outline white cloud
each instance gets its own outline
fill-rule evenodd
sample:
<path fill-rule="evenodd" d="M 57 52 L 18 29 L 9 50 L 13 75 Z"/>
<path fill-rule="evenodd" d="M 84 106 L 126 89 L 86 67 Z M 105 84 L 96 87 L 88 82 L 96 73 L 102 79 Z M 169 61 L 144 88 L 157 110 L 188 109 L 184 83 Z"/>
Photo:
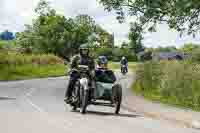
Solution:
<path fill-rule="evenodd" d="M 49 0 L 47 1 L 51 1 L 52 5 L 57 11 L 59 13 L 69 17 L 73 17 L 79 14 L 87 14 L 94 18 L 97 23 L 101 25 L 105 29 L 111 33 L 114 33 L 115 37 L 115 43 L 118 44 L 122 43 L 123 41 L 127 40 L 127 37 L 129 29 L 129 24 L 130 22 L 135 20 L 135 18 L 131 17 L 127 18 L 127 22 L 123 24 L 119 24 L 115 17 L 115 13 L 111 12 L 110 13 L 106 12 L 102 6 L 95 1 L 97 0 Z M 24 26 L 24 24 L 29 23 L 31 23 L 31 21 L 35 15 L 34 12 L 34 8 L 37 4 L 39 0 L 1 0 L 0 3 L 0 31 L 7 29 L 14 31 L 19 31 L 23 30 Z M 200 43 L 200 39 L 199 38 L 193 39 L 192 37 L 184 36 L 183 38 L 179 38 L 179 35 L 174 31 L 169 30 L 166 25 L 160 25 L 158 31 L 154 33 L 148 33 L 144 35 L 145 38 L 143 42 L 147 46 L 151 46 L 155 47 L 160 46 L 166 46 L 173 45 L 180 46 L 186 42 L 189 42 Z"/>
<path fill-rule="evenodd" d="M 11 30 L 12 31 L 19 31 L 23 30 L 24 26 L 24 24 L 29 23 L 30 23 L 32 19 L 34 16 L 34 7 L 39 0 L 2 0 L 0 2 L 0 4 L 3 8 L 0 7 L 1 10 L 0 11 L 0 31 L 7 29 Z"/>
<path fill-rule="evenodd" d="M 185 36 L 180 37 L 179 33 L 175 32 L 177 31 L 171 30 L 170 30 L 166 24 L 161 24 L 163 25 L 159 25 L 157 32 L 152 33 L 148 33 L 143 36 L 145 37 L 144 41 L 143 41 L 146 46 L 158 47 L 159 46 L 173 46 L 180 47 L 186 43 L 191 43 L 189 42 L 196 43 L 200 43 L 200 38 L 196 37 L 198 38 L 193 38 L 192 36 L 188 36 L 184 35 Z"/>

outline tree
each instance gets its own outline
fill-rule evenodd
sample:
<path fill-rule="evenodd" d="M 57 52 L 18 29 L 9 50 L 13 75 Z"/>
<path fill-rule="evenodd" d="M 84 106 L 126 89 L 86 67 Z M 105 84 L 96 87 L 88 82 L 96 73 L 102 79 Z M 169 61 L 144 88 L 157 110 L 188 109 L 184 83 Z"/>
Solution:
<path fill-rule="evenodd" d="M 33 30 L 31 25 L 25 25 L 25 29 L 26 29 L 25 31 L 16 33 L 16 41 L 19 46 L 20 46 L 20 51 L 23 52 L 27 53 L 31 53 L 35 50 L 33 49 L 36 48 L 34 41 L 39 37 L 35 35 L 34 32 L 31 31 Z"/>
<path fill-rule="evenodd" d="M 114 37 L 113 33 L 112 35 L 102 28 L 101 26 L 97 25 L 96 25 L 95 29 L 95 33 L 99 36 L 97 40 L 99 43 L 101 47 L 112 48 L 114 47 Z"/>
<path fill-rule="evenodd" d="M 131 49 L 127 48 L 116 48 L 112 49 L 113 62 L 114 61 L 120 61 L 123 56 L 125 56 L 128 60 L 129 61 L 136 61 L 137 59 L 135 58 L 137 58 L 135 54 Z"/>
<path fill-rule="evenodd" d="M 122 41 L 121 48 L 128 48 L 129 46 L 129 44 L 128 43 L 124 41 L 123 43 Z"/>
<path fill-rule="evenodd" d="M 131 50 L 132 48 L 135 54 L 136 54 L 144 50 L 142 44 L 143 35 L 142 37 L 143 29 L 136 23 L 131 23 L 130 28 L 129 36 L 128 36 L 130 41 L 130 45 L 129 43 Z"/>
<path fill-rule="evenodd" d="M 167 46 L 169 47 L 159 47 L 154 49 L 154 51 L 159 52 L 175 52 L 179 50 L 177 48 L 172 46 Z"/>
<path fill-rule="evenodd" d="M 126 15 L 133 16 L 137 17 L 136 22 L 137 22 L 142 26 L 149 27 L 147 28 L 151 31 L 155 30 L 157 24 L 162 23 L 164 22 L 168 24 L 170 28 L 175 29 L 181 33 L 187 32 L 189 34 L 193 34 L 193 35 L 200 30 L 200 25 L 199 27 L 200 21 L 200 1 L 198 0 L 100 0 L 100 2 L 105 8 L 107 11 L 115 10 L 118 16 L 117 19 L 121 21 L 122 23 Z"/>
<path fill-rule="evenodd" d="M 70 49 L 71 42 L 74 38 L 72 33 L 74 26 L 75 28 L 74 23 L 71 19 L 67 19 L 63 16 L 56 14 L 55 10 L 54 9 L 50 7 L 49 3 L 43 0 L 41 0 L 35 10 L 35 11 L 38 15 L 38 17 L 34 20 L 32 25 L 26 25 L 25 31 L 17 34 L 17 40 L 18 42 L 25 51 L 30 51 L 34 52 L 34 51 L 42 53 L 53 53 L 60 56 L 64 57 L 69 55 L 71 53 L 69 47 Z"/>
<path fill-rule="evenodd" d="M 109 59 L 107 60 L 112 60 L 113 52 L 112 54 L 113 50 L 112 48 L 107 48 L 101 47 L 99 48 L 95 51 L 96 57 L 101 56 L 105 56 Z"/>
<path fill-rule="evenodd" d="M 190 43 L 186 44 L 184 44 L 184 46 L 179 49 L 182 51 L 188 53 L 192 53 L 195 49 L 199 49 L 200 47 L 200 46 Z"/>
<path fill-rule="evenodd" d="M 50 6 L 50 2 L 49 2 L 45 0 L 40 0 L 38 3 L 37 7 L 35 8 L 35 12 L 40 16 L 49 16 L 57 14 L 56 13 L 56 11 Z"/>
<path fill-rule="evenodd" d="M 68 61 L 70 57 L 78 52 L 78 48 L 79 48 L 81 44 L 88 43 L 92 45 L 99 41 L 101 33 L 107 33 L 107 31 L 103 30 L 100 26 L 96 25 L 94 20 L 90 16 L 83 14 L 79 15 L 74 18 L 67 18 L 64 16 L 57 14 L 55 10 L 50 6 L 50 3 L 43 0 L 41 0 L 35 10 L 35 11 L 38 15 L 38 16 L 34 21 L 33 19 L 32 25 L 26 25 L 25 30 L 22 32 L 17 34 L 17 40 L 20 45 L 25 52 L 30 52 L 49 53 L 53 53 L 67 59 Z"/>
<path fill-rule="evenodd" d="M 91 39 L 90 37 L 92 37 L 92 36 L 95 31 L 95 25 L 96 25 L 94 20 L 90 16 L 83 14 L 76 16 L 74 20 L 74 22 L 75 22 L 77 26 L 76 31 L 76 36 L 77 34 L 76 39 L 77 37 L 76 42 L 77 44 L 74 45 L 78 45 L 79 48 L 79 45 L 89 42 L 89 40 L 91 44 L 92 43 L 91 41 L 95 41 L 93 40 L 94 38 Z"/>

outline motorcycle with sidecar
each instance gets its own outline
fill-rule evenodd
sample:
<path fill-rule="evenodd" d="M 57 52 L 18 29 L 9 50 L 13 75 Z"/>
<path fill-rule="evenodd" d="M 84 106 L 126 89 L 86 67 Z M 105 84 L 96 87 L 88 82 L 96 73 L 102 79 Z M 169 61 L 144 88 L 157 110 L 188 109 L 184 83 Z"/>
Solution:
<path fill-rule="evenodd" d="M 79 108 L 81 113 L 84 114 L 86 113 L 88 104 L 89 105 L 96 105 L 109 106 L 114 108 L 114 112 L 115 114 L 119 114 L 121 104 L 122 100 L 122 89 L 121 85 L 115 82 L 108 82 L 96 81 L 95 84 L 95 88 L 92 88 L 91 85 L 89 74 L 90 73 L 89 70 L 88 66 L 83 65 L 79 65 L 77 69 L 72 70 L 75 71 L 80 75 L 74 86 L 72 93 L 72 101 L 70 104 L 72 108 L 72 110 L 76 111 L 78 107 Z"/>

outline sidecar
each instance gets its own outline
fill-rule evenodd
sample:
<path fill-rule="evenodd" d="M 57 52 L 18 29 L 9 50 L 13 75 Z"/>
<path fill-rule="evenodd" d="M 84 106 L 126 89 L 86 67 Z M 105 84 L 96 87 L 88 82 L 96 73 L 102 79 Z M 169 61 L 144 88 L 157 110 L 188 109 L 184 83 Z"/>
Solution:
<path fill-rule="evenodd" d="M 118 114 L 119 113 L 122 100 L 122 88 L 120 84 L 114 83 L 101 82 L 97 81 L 96 84 L 95 95 L 95 102 L 92 103 L 95 105 L 97 105 L 110 106 L 115 108 L 115 114 Z M 104 102 L 96 102 L 96 101 L 100 101 L 99 100 Z"/>

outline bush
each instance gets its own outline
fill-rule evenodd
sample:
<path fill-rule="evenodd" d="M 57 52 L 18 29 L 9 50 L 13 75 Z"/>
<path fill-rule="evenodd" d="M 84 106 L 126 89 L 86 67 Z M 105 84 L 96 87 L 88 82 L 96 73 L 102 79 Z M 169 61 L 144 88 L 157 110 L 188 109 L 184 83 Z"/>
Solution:
<path fill-rule="evenodd" d="M 13 80 L 24 79 L 39 78 L 53 76 L 63 76 L 65 72 L 66 68 L 66 67 L 64 64 L 63 60 L 53 55 L 47 54 L 49 55 L 41 54 L 43 55 L 23 54 L 12 51 L 0 50 L 0 80 Z"/>
<path fill-rule="evenodd" d="M 163 61 L 158 63 L 154 62 L 147 62 L 141 65 L 138 66 L 136 70 L 137 76 L 137 81 L 134 86 L 134 91 L 135 89 L 138 93 L 142 93 L 145 97 L 155 100 L 158 100 L 165 103 L 168 103 L 191 108 L 197 110 L 199 110 L 200 104 L 200 79 L 199 81 L 200 73 L 200 65 L 195 63 L 191 64 L 189 62 L 167 61 Z"/>
<path fill-rule="evenodd" d="M 0 49 L 8 49 L 6 50 L 11 49 L 16 49 L 16 45 L 15 41 L 6 41 L 0 40 Z"/>
<path fill-rule="evenodd" d="M 31 54 L 23 54 L 15 52 L 8 51 L 2 50 L 0 52 L 0 64 L 16 65 L 33 64 L 42 64 L 40 65 L 49 64 L 62 64 L 64 63 L 63 60 L 53 55 L 49 54 L 45 55 L 46 54 L 39 54 L 35 55 Z"/>
<path fill-rule="evenodd" d="M 192 59 L 191 57 L 192 62 L 196 62 L 200 63 L 200 48 L 196 48 L 198 49 L 194 49 L 191 53 L 192 53 Z"/>
<path fill-rule="evenodd" d="M 93 50 L 94 57 L 97 58 L 98 56 L 102 56 L 103 55 L 107 57 L 109 59 L 107 60 L 112 60 L 113 55 L 112 54 L 112 49 L 110 48 L 97 48 L 94 52 Z"/>
<path fill-rule="evenodd" d="M 152 60 L 152 52 L 150 51 L 145 51 L 143 55 L 141 55 L 139 60 L 142 61 L 147 61 Z"/>
<path fill-rule="evenodd" d="M 109 61 L 110 60 L 115 61 L 120 61 L 123 55 L 124 56 L 129 60 L 127 61 L 136 61 L 137 59 L 136 55 L 129 49 L 123 48 L 98 48 L 94 51 L 93 52 L 93 56 L 96 58 L 101 55 L 103 55 L 107 57 Z"/>

